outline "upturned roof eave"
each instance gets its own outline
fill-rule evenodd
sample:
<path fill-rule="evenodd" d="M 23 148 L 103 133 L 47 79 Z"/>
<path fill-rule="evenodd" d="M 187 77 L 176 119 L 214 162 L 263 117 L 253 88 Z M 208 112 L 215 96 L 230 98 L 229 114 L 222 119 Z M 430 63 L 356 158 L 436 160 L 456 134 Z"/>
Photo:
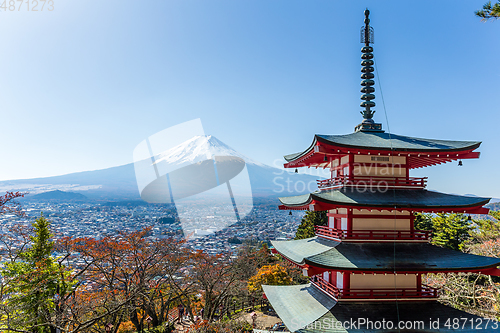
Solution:
<path fill-rule="evenodd" d="M 497 263 L 489 265 L 468 267 L 461 268 L 445 267 L 436 268 L 428 267 L 417 268 L 409 266 L 388 266 L 383 268 L 377 267 L 347 267 L 328 265 L 317 263 L 312 260 L 305 258 L 300 266 L 307 266 L 324 270 L 332 270 L 347 273 L 347 272 L 370 273 L 370 272 L 377 273 L 391 273 L 396 272 L 405 274 L 422 273 L 430 272 L 431 273 L 455 273 L 462 272 L 466 273 L 468 272 L 477 273 L 481 272 L 485 273 L 489 270 L 497 268 L 500 264 L 500 259 Z"/>
<path fill-rule="evenodd" d="M 317 271 L 331 270 L 345 272 L 371 272 L 390 273 L 395 271 L 404 273 L 439 272 L 481 272 L 485 274 L 498 275 L 496 267 L 500 265 L 500 259 L 464 253 L 440 247 L 426 243 L 394 243 L 349 243 L 329 241 L 318 237 L 308 238 L 310 239 L 274 242 L 275 249 L 289 261 L 302 268 L 308 268 Z M 393 255 L 386 254 L 393 251 L 396 258 L 396 265 Z M 308 249 L 304 248 L 304 244 L 308 244 Z"/>
<path fill-rule="evenodd" d="M 388 202 L 377 203 L 373 202 L 337 201 L 330 200 L 319 196 L 321 192 L 317 192 L 304 195 L 291 197 L 280 197 L 279 199 L 282 204 L 278 207 L 282 210 L 307 210 L 311 204 L 315 206 L 315 210 L 326 210 L 338 208 L 360 208 L 365 209 L 369 208 L 378 209 L 387 209 L 391 210 L 395 209 L 441 212 L 464 212 L 482 214 L 488 214 L 488 209 L 482 207 L 487 204 L 492 198 L 471 197 L 452 195 L 458 199 L 469 198 L 474 199 L 478 199 L 468 204 L 458 203 L 456 205 L 444 204 L 423 204 L 416 201 L 404 203 Z M 287 202 L 286 198 L 296 198 L 300 200 L 294 203 Z M 428 191 L 446 197 L 453 196 L 444 193 Z M 427 191 L 425 190 L 403 190 L 406 191 Z M 380 192 L 375 192 L 370 195 L 376 195 Z M 398 192 L 393 196 L 397 197 Z"/>
<path fill-rule="evenodd" d="M 310 146 L 305 150 L 304 151 L 292 154 L 285 155 L 284 158 L 287 162 L 291 162 L 303 156 L 312 151 L 313 151 L 315 144 L 316 146 L 317 141 L 316 134 L 314 138 L 314 139 Z"/>
<path fill-rule="evenodd" d="M 454 141 L 460 143 L 470 143 L 467 146 L 455 148 L 431 148 L 427 149 L 423 148 L 418 149 L 414 148 L 386 147 L 367 146 L 355 145 L 349 145 L 331 141 L 324 138 L 320 135 L 316 134 L 312 143 L 306 150 L 293 154 L 285 155 L 284 158 L 286 160 L 285 167 L 295 167 L 294 162 L 308 155 L 315 155 L 314 148 L 318 142 L 333 149 L 352 149 L 373 152 L 381 152 L 388 153 L 393 151 L 397 152 L 420 153 L 431 153 L 435 154 L 452 153 L 454 154 L 459 153 L 466 153 L 471 152 L 478 148 L 482 142 L 478 141 Z M 405 138 L 417 140 L 424 140 L 419 138 L 405 137 Z M 440 142 L 445 140 L 434 140 Z M 323 155 L 323 153 L 319 153 L 318 154 Z M 454 142 L 452 141 L 445 141 L 448 142 Z M 403 137 L 402 135 L 397 137 Z M 467 158 L 466 156 L 461 158 Z"/>
<path fill-rule="evenodd" d="M 417 149 L 413 148 L 381 147 L 366 146 L 354 145 L 348 145 L 330 141 L 326 139 L 321 137 L 322 136 L 315 133 L 314 142 L 320 142 L 329 145 L 342 148 L 350 148 L 366 150 L 379 151 L 384 151 L 388 152 L 392 151 L 411 152 L 430 152 L 434 153 L 441 152 L 456 152 L 473 150 L 477 149 L 481 145 L 482 141 L 454 141 L 457 142 L 461 142 L 468 143 L 471 145 L 457 148 L 441 148 L 443 149 L 433 148 L 425 149 L 421 148 Z M 405 137 L 405 138 L 421 140 L 421 138 Z M 435 140 L 438 141 L 444 141 L 442 140 Z"/>

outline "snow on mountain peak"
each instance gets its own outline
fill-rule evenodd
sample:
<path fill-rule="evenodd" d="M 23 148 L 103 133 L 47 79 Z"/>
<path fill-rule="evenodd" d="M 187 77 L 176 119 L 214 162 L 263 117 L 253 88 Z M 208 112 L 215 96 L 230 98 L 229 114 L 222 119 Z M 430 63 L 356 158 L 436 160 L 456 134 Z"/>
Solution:
<path fill-rule="evenodd" d="M 178 145 L 159 154 L 155 158 L 156 163 L 165 163 L 178 165 L 181 164 L 190 164 L 214 158 L 212 156 L 236 156 L 242 158 L 247 163 L 263 166 L 261 163 L 254 161 L 239 153 L 212 135 L 207 135 L 203 136 L 196 136 Z"/>

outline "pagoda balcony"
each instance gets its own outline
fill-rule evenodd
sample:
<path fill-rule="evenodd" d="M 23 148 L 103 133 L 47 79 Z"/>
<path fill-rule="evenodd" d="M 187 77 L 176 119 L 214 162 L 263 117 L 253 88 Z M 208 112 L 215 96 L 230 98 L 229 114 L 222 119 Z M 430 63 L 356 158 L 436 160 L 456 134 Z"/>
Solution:
<path fill-rule="evenodd" d="M 364 189 L 369 188 L 376 188 L 384 190 L 392 188 L 401 188 L 422 189 L 426 187 L 427 179 L 429 177 L 391 177 L 369 176 L 360 176 L 351 175 L 347 176 L 339 176 L 329 179 L 316 181 L 319 189 L 328 189 L 346 186 L 360 187 Z"/>
<path fill-rule="evenodd" d="M 347 240 L 357 240 L 380 241 L 392 241 L 397 240 L 410 241 L 415 240 L 424 241 L 428 241 L 431 235 L 430 231 L 395 230 L 343 230 L 322 226 L 315 226 L 315 234 L 319 237 L 330 239 Z"/>
<path fill-rule="evenodd" d="M 438 289 L 429 286 L 423 285 L 421 288 L 388 288 L 366 289 L 340 289 L 340 298 L 345 299 L 397 299 L 420 298 L 430 298 L 434 299 L 438 298 Z"/>
<path fill-rule="evenodd" d="M 341 299 L 344 300 L 371 299 L 375 300 L 408 299 L 419 299 L 423 298 L 436 299 L 439 295 L 439 289 L 434 288 L 423 284 L 420 288 L 388 288 L 344 289 L 340 289 L 325 280 L 320 276 L 316 275 L 311 278 L 311 283 L 330 296 L 337 300 Z"/>
<path fill-rule="evenodd" d="M 314 275 L 316 276 L 311 277 L 311 283 L 324 292 L 336 300 L 338 300 L 340 296 L 340 290 L 334 285 L 330 283 L 318 275 Z"/>

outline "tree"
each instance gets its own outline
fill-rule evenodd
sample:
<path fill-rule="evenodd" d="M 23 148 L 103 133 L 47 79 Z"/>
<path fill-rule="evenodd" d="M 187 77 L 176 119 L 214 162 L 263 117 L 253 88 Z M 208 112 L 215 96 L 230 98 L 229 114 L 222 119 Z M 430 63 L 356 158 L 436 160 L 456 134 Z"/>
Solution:
<path fill-rule="evenodd" d="M 425 279 L 427 284 L 441 289 L 439 301 L 465 311 L 482 316 L 493 318 L 500 319 L 500 278 L 474 273 L 459 273 L 457 274 L 428 274 Z M 464 252 L 474 254 L 500 258 L 500 213 L 494 211 L 490 211 L 490 215 L 494 219 L 482 219 L 473 221 L 474 228 L 470 229 L 470 238 L 460 246 Z"/>
<path fill-rule="evenodd" d="M 307 211 L 305 215 L 302 219 L 301 223 L 297 229 L 295 237 L 296 240 L 310 238 L 315 236 L 315 226 L 328 226 L 328 218 L 325 211 Z"/>
<path fill-rule="evenodd" d="M 482 21 L 486 21 L 490 19 L 499 19 L 500 17 L 500 0 L 498 0 L 498 2 L 493 5 L 492 5 L 491 1 L 488 2 L 484 5 L 482 10 L 475 11 L 475 15 L 482 18 Z"/>
<path fill-rule="evenodd" d="M 182 273 L 182 269 L 189 265 L 191 252 L 183 247 L 184 241 L 178 241 L 171 239 L 154 239 L 147 237 L 151 228 L 146 228 L 136 232 L 123 232 L 116 235 L 108 235 L 99 240 L 91 238 L 79 238 L 69 241 L 69 246 L 73 252 L 78 252 L 87 269 L 82 272 L 81 278 L 85 285 L 85 292 L 81 292 L 78 296 L 79 315 L 73 318 L 73 326 L 79 326 L 80 330 L 93 326 L 102 327 L 108 323 L 113 324 L 115 333 L 122 321 L 130 320 L 138 332 L 142 331 L 148 324 L 144 321 L 148 316 L 152 318 L 151 326 L 155 327 L 167 323 L 169 319 L 169 312 L 172 308 L 173 303 L 190 292 L 191 285 L 186 277 Z"/>
<path fill-rule="evenodd" d="M 55 332 L 57 328 L 62 332 L 103 332 L 105 324 L 112 323 L 116 332 L 123 321 L 131 320 L 137 331 L 141 331 L 146 327 L 145 318 L 149 315 L 153 320 L 152 325 L 157 326 L 167 322 L 172 303 L 187 291 L 179 289 L 187 284 L 181 281 L 189 281 L 185 277 L 179 281 L 181 269 L 188 266 L 187 259 L 192 253 L 182 246 L 183 242 L 166 239 L 158 240 L 146 237 L 150 229 L 130 233 L 126 232 L 111 236 L 106 236 L 99 240 L 91 238 L 62 238 L 54 244 L 49 228 L 50 224 L 43 216 L 35 222 L 31 233 L 22 228 L 13 229 L 13 235 L 0 235 L 0 242 L 5 245 L 9 254 L 10 261 L 2 272 L 4 278 L 0 290 L 2 298 L 0 305 L 0 325 L 2 329 L 21 332 Z M 50 254 L 54 249 L 64 255 L 56 259 Z M 20 246 L 21 250 L 16 251 L 14 246 Z M 73 269 L 69 269 L 71 261 Z"/>
<path fill-rule="evenodd" d="M 421 213 L 415 213 L 414 226 L 415 229 L 425 231 L 434 231 L 433 224 L 432 216 L 431 214 Z"/>
<path fill-rule="evenodd" d="M 6 263 L 2 273 L 4 278 L 2 292 L 2 307 L 3 315 L 1 319 L 4 327 L 11 330 L 37 332 L 56 332 L 56 328 L 61 328 L 61 313 L 66 310 L 60 306 L 59 300 L 72 292 L 76 282 L 73 278 L 71 270 L 56 260 L 51 254 L 54 244 L 50 230 L 50 222 L 41 215 L 32 225 L 34 235 L 29 238 L 30 242 L 28 246 L 20 251 L 17 256 L 11 256 L 11 261 Z"/>
<path fill-rule="evenodd" d="M 423 230 L 432 231 L 432 238 L 431 243 L 439 246 L 456 250 L 460 250 L 463 248 L 464 244 L 470 237 L 470 232 L 473 228 L 471 221 L 469 221 L 467 216 L 463 214 L 438 214 L 435 216 L 428 214 L 421 214 L 417 213 L 414 223 L 417 230 Z"/>
<path fill-rule="evenodd" d="M 470 245 L 472 246 L 475 244 L 483 244 L 489 241 L 500 239 L 500 211 L 490 211 L 488 215 L 492 218 L 485 218 L 474 221 L 475 228 L 473 228 L 471 232 L 471 236 Z"/>
<path fill-rule="evenodd" d="M 204 308 L 203 317 L 210 322 L 214 319 L 217 310 L 227 304 L 229 299 L 232 295 L 231 293 L 235 284 L 239 280 L 242 275 L 236 267 L 240 267 L 238 261 L 231 258 L 229 254 L 223 254 L 211 255 L 198 250 L 193 256 L 191 277 L 201 291 L 204 301 Z"/>
<path fill-rule="evenodd" d="M 472 228 L 471 224 L 467 217 L 463 214 L 439 214 L 433 218 L 433 228 L 434 230 L 432 238 L 432 244 L 456 250 L 462 250 L 463 244 L 470 236 L 470 232 Z"/>
<path fill-rule="evenodd" d="M 20 216 L 24 216 L 24 212 L 21 210 L 20 205 L 15 199 L 23 197 L 28 193 L 14 192 L 6 192 L 6 194 L 2 196 L 0 196 L 0 215 L 8 213 L 12 213 Z"/>
<path fill-rule="evenodd" d="M 278 263 L 273 265 L 266 265 L 259 269 L 256 275 L 249 279 L 248 284 L 248 288 L 250 292 L 262 292 L 262 285 L 292 285 L 292 278 L 288 274 L 287 269 Z"/>

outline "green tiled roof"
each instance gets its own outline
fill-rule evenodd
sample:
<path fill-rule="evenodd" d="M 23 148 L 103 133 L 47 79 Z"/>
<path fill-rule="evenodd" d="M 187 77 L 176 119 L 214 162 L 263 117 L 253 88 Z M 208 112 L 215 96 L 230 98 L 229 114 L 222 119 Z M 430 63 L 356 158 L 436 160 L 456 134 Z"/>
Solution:
<path fill-rule="evenodd" d="M 445 271 L 467 269 L 483 269 L 495 267 L 500 265 L 500 259 L 468 254 L 436 246 L 426 243 L 394 243 L 390 242 L 374 243 L 353 243 L 328 241 L 318 237 L 308 239 L 287 241 L 272 241 L 273 246 L 279 253 L 298 264 L 307 264 L 318 267 L 336 270 L 359 271 Z"/>
<path fill-rule="evenodd" d="M 353 187 L 345 187 L 340 189 L 325 191 L 319 191 L 308 194 L 297 196 L 279 198 L 282 204 L 289 207 L 307 205 L 313 200 L 332 204 L 362 206 L 370 206 L 408 208 L 449 208 L 472 207 L 483 206 L 489 202 L 490 198 L 460 196 L 425 190 L 407 189 L 385 190 L 385 192 L 379 191 L 372 192 L 368 190 L 362 191 Z"/>
<path fill-rule="evenodd" d="M 449 151 L 458 151 L 476 149 L 482 143 L 477 141 L 457 141 L 417 138 L 404 136 L 382 132 L 360 132 L 362 131 L 344 135 L 315 135 L 314 141 L 309 148 L 302 152 L 288 155 L 284 157 L 288 162 L 292 161 L 308 152 L 313 148 L 317 141 L 336 146 L 358 148 L 362 149 L 383 150 L 410 151 L 428 152 Z"/>
<path fill-rule="evenodd" d="M 339 244 L 339 242 L 337 242 L 317 237 L 312 238 L 290 241 L 271 241 L 274 247 L 276 243 L 276 245 L 280 248 L 276 248 L 280 253 L 296 263 L 303 263 L 304 258 L 323 253 L 333 248 Z"/>
<path fill-rule="evenodd" d="M 302 328 L 315 321 L 331 310 L 335 306 L 336 301 L 314 286 L 310 284 L 305 285 L 283 286 L 272 286 L 262 285 L 265 294 L 275 310 L 279 315 L 284 324 L 290 329 L 294 328 L 296 330 Z"/>
<path fill-rule="evenodd" d="M 388 332 L 397 332 L 397 323 L 407 324 L 412 323 L 413 328 L 418 328 L 417 324 L 422 326 L 418 329 L 409 330 L 403 329 L 398 332 L 494 332 L 499 332 L 500 327 L 492 321 L 446 306 L 437 302 L 353 302 L 345 303 L 341 302 L 308 327 L 295 331 L 301 333 L 344 333 L 349 332 L 364 333 L 375 332 L 379 333 Z M 386 329 L 378 329 L 362 323 L 370 322 L 375 323 L 384 320 L 386 324 Z M 455 317 L 459 321 L 458 329 L 453 329 L 453 321 Z M 396 329 L 388 329 L 388 322 L 392 322 Z M 362 324 L 355 327 L 350 327 L 352 322 L 359 324 L 360 320 Z M 450 329 L 444 324 L 451 324 Z M 431 329 L 430 322 L 434 323 Z M 476 331 L 475 328 L 482 328 Z"/>
<path fill-rule="evenodd" d="M 312 285 L 307 284 L 294 286 L 263 286 L 267 298 L 278 315 L 291 332 L 310 333 L 388 332 L 397 332 L 397 323 L 412 323 L 414 330 L 408 330 L 402 329 L 401 332 L 476 332 L 480 327 L 482 332 L 496 332 L 500 330 L 498 323 L 449 307 L 434 301 L 420 302 L 421 301 L 407 302 L 337 302 Z M 375 322 L 385 321 L 386 329 L 371 327 L 366 322 Z M 459 319 L 460 328 L 453 330 L 453 318 Z M 390 330 L 388 322 L 391 322 L 396 329 Z M 452 325 L 451 329 L 445 326 L 447 322 Z M 355 328 L 350 325 L 356 323 Z M 434 327 L 430 327 L 431 321 Z"/>
<path fill-rule="evenodd" d="M 457 141 L 417 138 L 382 132 L 356 132 L 346 135 L 316 135 L 318 141 L 322 141 L 329 143 L 346 146 L 351 146 L 376 149 L 393 149 L 400 150 L 429 151 L 446 150 L 444 151 L 455 150 L 460 150 L 477 148 L 481 142 L 473 141 Z"/>

